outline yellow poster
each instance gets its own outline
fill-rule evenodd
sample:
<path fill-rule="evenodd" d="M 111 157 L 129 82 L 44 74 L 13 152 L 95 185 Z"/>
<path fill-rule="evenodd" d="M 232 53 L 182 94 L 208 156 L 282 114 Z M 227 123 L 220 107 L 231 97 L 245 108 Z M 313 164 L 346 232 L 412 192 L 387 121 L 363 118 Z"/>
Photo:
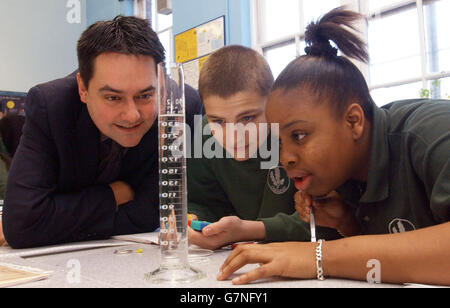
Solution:
<path fill-rule="evenodd" d="M 204 63 L 210 54 L 221 48 L 225 45 L 225 19 L 223 15 L 222 17 L 216 19 L 201 25 L 179 34 L 175 35 L 174 40 L 175 62 L 183 64 L 185 83 L 190 85 L 197 90 L 200 71 Z"/>
<path fill-rule="evenodd" d="M 175 61 L 178 63 L 183 63 L 193 59 L 197 58 L 198 51 L 197 44 L 197 30 L 195 28 L 175 36 L 174 42 L 175 50 Z"/>
<path fill-rule="evenodd" d="M 174 39 L 175 59 L 176 63 L 185 63 L 201 57 L 206 56 L 219 49 L 225 45 L 225 21 L 223 16 L 214 20 L 201 25 L 179 34 L 175 35 Z"/>

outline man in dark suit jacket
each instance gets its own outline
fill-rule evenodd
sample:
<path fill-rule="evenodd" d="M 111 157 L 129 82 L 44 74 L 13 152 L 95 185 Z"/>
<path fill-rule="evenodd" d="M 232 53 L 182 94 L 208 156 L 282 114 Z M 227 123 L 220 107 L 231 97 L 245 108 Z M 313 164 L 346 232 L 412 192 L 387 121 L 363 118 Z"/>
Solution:
<path fill-rule="evenodd" d="M 48 245 L 65 242 L 104 238 L 112 235 L 153 231 L 159 226 L 158 143 L 157 108 L 157 64 L 164 62 L 164 50 L 156 35 L 145 21 L 137 18 L 120 16 L 111 21 L 95 23 L 85 31 L 78 42 L 79 71 L 64 78 L 36 86 L 29 91 L 26 103 L 26 120 L 21 141 L 11 167 L 7 185 L 3 217 L 3 229 L 6 240 L 12 248 L 21 248 Z M 186 87 L 187 122 L 191 127 L 194 114 L 202 114 L 202 108 L 199 96 L 192 88 Z"/>

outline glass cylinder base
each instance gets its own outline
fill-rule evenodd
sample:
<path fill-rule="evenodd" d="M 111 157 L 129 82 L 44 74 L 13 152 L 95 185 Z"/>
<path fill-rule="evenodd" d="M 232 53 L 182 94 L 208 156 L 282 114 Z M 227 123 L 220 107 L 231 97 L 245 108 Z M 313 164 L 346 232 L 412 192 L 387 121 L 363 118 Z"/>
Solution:
<path fill-rule="evenodd" d="M 213 254 L 213 251 L 211 250 L 199 248 L 193 248 L 189 247 L 188 250 L 188 256 L 189 260 L 195 259 L 196 258 L 207 257 Z"/>
<path fill-rule="evenodd" d="M 155 284 L 180 284 L 191 283 L 198 280 L 202 279 L 206 277 L 205 273 L 189 266 L 183 267 L 162 267 L 150 273 L 145 274 L 145 279 Z"/>

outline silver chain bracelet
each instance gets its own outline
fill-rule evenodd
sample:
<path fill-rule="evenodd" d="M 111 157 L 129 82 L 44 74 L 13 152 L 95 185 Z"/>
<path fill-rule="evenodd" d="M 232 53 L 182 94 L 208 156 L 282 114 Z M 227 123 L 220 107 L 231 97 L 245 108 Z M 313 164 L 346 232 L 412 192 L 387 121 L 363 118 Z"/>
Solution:
<path fill-rule="evenodd" d="M 322 251 L 322 245 L 324 241 L 322 239 L 318 241 L 318 245 L 316 247 L 316 263 L 317 275 L 317 279 L 321 281 L 325 280 L 323 268 Z"/>

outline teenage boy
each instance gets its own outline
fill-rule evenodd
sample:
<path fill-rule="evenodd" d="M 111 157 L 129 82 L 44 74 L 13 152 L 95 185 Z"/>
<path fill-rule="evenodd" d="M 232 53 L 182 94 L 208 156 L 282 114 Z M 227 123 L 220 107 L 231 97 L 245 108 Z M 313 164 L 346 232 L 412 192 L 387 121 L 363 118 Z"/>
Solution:
<path fill-rule="evenodd" d="M 265 115 L 266 102 L 274 80 L 269 66 L 263 57 L 254 50 L 241 46 L 227 46 L 212 54 L 205 63 L 201 71 L 199 81 L 199 93 L 204 105 L 205 115 L 201 128 L 196 127 L 196 131 L 201 130 L 203 134 L 203 157 L 188 159 L 188 211 L 199 219 L 214 222 L 206 227 L 200 233 L 189 229 L 189 242 L 204 248 L 216 249 L 228 244 L 243 241 L 281 241 L 294 240 L 305 241 L 310 239 L 309 225 L 301 221 L 295 211 L 294 195 L 297 190 L 282 168 L 278 166 L 278 143 L 269 132 L 276 127 L 268 127 Z M 194 139 L 192 156 L 199 150 Z M 216 142 L 212 146 L 211 137 Z M 271 156 L 264 155 L 269 152 Z"/>

